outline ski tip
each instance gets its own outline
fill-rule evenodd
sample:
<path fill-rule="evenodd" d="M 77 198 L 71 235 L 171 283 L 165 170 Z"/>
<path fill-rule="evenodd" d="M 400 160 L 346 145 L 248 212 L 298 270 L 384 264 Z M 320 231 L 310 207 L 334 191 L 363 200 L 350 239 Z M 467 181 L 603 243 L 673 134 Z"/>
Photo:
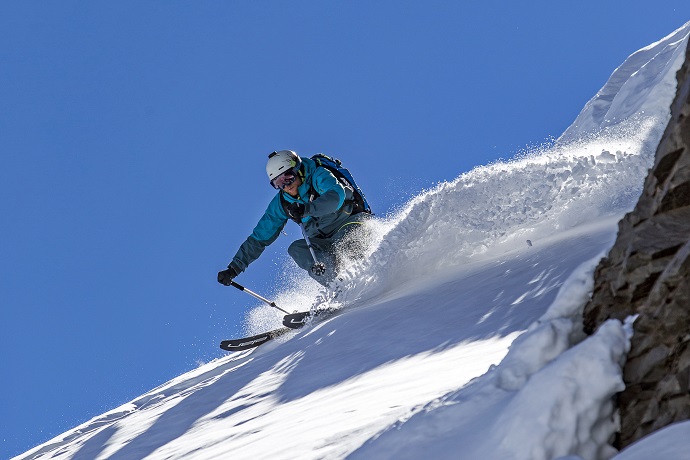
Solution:
<path fill-rule="evenodd" d="M 275 338 L 285 334 L 292 330 L 288 328 L 281 328 L 275 330 L 249 337 L 237 339 L 225 340 L 221 341 L 220 348 L 226 351 L 240 351 L 255 348 Z"/>
<path fill-rule="evenodd" d="M 248 349 L 254 348 L 270 340 L 273 338 L 267 335 L 261 337 L 245 339 L 231 340 L 225 340 L 220 343 L 220 348 L 227 351 L 240 351 Z"/>

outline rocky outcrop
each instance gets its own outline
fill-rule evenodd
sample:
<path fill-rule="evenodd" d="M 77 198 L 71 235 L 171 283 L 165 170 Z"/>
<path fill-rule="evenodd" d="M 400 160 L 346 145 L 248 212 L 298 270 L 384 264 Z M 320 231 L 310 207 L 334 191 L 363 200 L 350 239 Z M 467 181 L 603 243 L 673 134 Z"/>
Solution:
<path fill-rule="evenodd" d="M 584 319 L 585 332 L 591 333 L 607 318 L 623 319 L 630 315 L 639 315 L 634 324 L 634 334 L 624 373 L 626 388 L 620 396 L 621 431 L 616 444 L 621 448 L 650 433 L 675 421 L 690 419 L 690 54 L 686 50 L 686 60 L 677 74 L 678 82 L 677 93 L 671 108 L 671 119 L 657 148 L 655 164 L 646 179 L 643 193 L 635 209 L 620 222 L 617 240 L 607 257 L 602 260 L 595 273 L 595 287 L 591 301 L 585 306 Z"/>

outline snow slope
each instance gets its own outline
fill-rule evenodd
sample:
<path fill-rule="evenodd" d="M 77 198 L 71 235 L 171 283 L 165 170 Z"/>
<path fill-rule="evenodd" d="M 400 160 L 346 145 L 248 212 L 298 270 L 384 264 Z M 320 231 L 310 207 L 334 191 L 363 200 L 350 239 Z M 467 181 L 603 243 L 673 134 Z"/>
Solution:
<path fill-rule="evenodd" d="M 21 459 L 258 458 L 429 458 L 497 459 L 608 458 L 617 453 L 606 443 L 618 425 L 611 397 L 622 388 L 621 367 L 629 346 L 630 324 L 609 321 L 596 335 L 585 339 L 580 332 L 580 312 L 591 290 L 592 271 L 615 237 L 617 219 L 635 203 L 668 113 L 674 67 L 681 65 L 673 53 L 658 53 L 641 63 L 639 51 L 620 67 L 646 95 L 632 105 L 625 83 L 601 92 L 607 101 L 626 96 L 607 109 L 606 119 L 616 119 L 617 123 L 591 121 L 586 136 L 537 149 L 511 161 L 479 167 L 416 197 L 396 215 L 370 222 L 368 239 L 373 240 L 367 261 L 352 261 L 343 277 L 344 293 L 336 298 L 324 292 L 322 302 L 344 309 L 340 315 L 252 351 L 230 354 L 199 367 L 22 455 Z M 687 458 L 689 424 L 678 424 L 616 456 L 623 460 L 639 460 L 665 442 L 668 458 Z M 276 294 L 276 303 L 308 309 L 319 288 L 307 280 L 297 289 Z M 273 309 L 257 305 L 247 319 L 248 334 L 277 325 L 281 319 Z M 650 48 L 665 49 L 688 35 L 687 24 L 680 34 L 673 34 Z M 648 72 L 650 61 L 662 72 Z"/>

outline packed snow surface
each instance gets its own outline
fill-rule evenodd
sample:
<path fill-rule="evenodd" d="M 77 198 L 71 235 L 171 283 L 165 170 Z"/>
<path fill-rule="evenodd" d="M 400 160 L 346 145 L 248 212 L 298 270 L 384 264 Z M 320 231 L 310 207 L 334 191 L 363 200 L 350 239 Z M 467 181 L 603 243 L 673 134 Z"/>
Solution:
<path fill-rule="evenodd" d="M 320 292 L 315 283 L 304 280 L 299 287 L 275 293 L 275 302 L 306 310 L 318 296 L 320 304 L 342 309 L 339 315 L 249 351 L 229 354 L 203 365 L 16 458 L 25 459 L 217 459 L 310 458 L 595 459 L 690 458 L 689 423 L 674 425 L 618 454 L 608 443 L 619 424 L 611 397 L 623 389 L 622 372 L 634 320 L 606 322 L 591 338 L 581 333 L 581 311 L 592 290 L 592 271 L 615 239 L 617 220 L 635 204 L 668 113 L 670 80 L 679 62 L 668 47 L 687 39 L 687 29 L 652 46 L 649 58 L 620 66 L 649 97 L 637 101 L 653 114 L 629 113 L 631 94 L 618 77 L 604 92 L 612 100 L 605 119 L 617 118 L 615 125 L 602 121 L 598 133 L 579 137 L 528 151 L 511 161 L 482 166 L 417 196 L 394 215 L 371 220 L 363 237 L 371 242 L 366 261 L 352 261 L 342 276 L 343 293 Z M 281 317 L 274 309 L 257 305 L 247 317 L 247 334 L 279 326 Z"/>

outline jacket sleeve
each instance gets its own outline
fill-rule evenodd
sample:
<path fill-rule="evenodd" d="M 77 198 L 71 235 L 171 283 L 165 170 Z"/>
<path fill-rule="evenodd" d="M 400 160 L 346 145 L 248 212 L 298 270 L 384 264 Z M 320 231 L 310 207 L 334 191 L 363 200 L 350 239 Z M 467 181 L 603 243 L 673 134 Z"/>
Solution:
<path fill-rule="evenodd" d="M 305 214 L 310 216 L 319 217 L 333 213 L 340 209 L 345 201 L 346 197 L 345 189 L 341 183 L 331 172 L 324 168 L 317 168 L 314 172 L 312 182 L 314 189 L 321 195 L 306 205 L 305 210 Z"/>
<path fill-rule="evenodd" d="M 288 217 L 285 213 L 280 202 L 278 194 L 276 195 L 261 218 L 251 234 L 240 247 L 232 260 L 232 264 L 242 272 L 263 253 L 264 249 L 275 241 L 286 224 Z"/>

